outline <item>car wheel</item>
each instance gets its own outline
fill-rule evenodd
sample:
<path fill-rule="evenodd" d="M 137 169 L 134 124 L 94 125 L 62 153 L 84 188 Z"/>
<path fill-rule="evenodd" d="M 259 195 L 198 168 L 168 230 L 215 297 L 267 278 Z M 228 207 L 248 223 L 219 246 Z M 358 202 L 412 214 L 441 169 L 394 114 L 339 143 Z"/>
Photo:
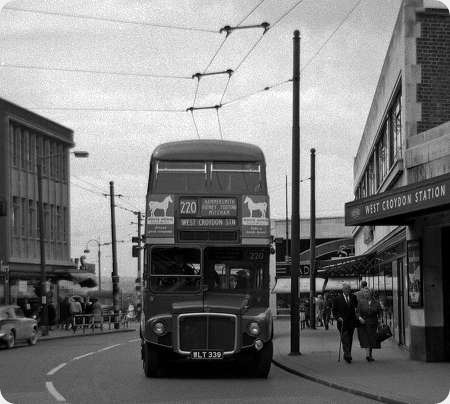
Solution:
<path fill-rule="evenodd" d="M 11 330 L 8 335 L 8 336 L 6 340 L 6 347 L 9 349 L 13 348 L 15 344 L 15 334 L 13 330 Z"/>
<path fill-rule="evenodd" d="M 35 345 L 37 343 L 38 337 L 38 332 L 36 328 L 33 328 L 32 335 L 30 337 L 27 341 L 29 345 Z"/>

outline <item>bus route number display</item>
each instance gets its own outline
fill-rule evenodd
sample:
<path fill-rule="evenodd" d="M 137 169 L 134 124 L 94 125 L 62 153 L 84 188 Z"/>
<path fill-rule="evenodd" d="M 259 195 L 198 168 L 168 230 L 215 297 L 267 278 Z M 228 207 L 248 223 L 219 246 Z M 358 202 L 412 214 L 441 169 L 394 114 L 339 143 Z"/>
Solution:
<path fill-rule="evenodd" d="M 237 217 L 237 202 L 236 198 L 180 198 L 179 203 L 179 216 L 188 217 L 217 218 L 233 218 Z"/>

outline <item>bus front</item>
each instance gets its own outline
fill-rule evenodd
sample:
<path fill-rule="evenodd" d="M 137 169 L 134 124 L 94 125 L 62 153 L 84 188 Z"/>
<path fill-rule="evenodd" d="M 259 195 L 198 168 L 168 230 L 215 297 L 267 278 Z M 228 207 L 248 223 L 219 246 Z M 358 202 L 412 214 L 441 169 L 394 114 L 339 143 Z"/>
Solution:
<path fill-rule="evenodd" d="M 144 272 L 143 316 L 141 321 L 142 355 L 144 371 L 147 376 L 156 376 L 171 363 L 178 361 L 236 361 L 250 375 L 267 378 L 272 358 L 272 318 L 269 308 L 269 277 L 270 233 L 269 200 L 267 193 L 264 156 L 256 146 L 231 142 L 197 141 L 182 143 L 182 153 L 177 150 L 177 144 L 165 144 L 152 155 L 150 170 L 146 217 Z"/>

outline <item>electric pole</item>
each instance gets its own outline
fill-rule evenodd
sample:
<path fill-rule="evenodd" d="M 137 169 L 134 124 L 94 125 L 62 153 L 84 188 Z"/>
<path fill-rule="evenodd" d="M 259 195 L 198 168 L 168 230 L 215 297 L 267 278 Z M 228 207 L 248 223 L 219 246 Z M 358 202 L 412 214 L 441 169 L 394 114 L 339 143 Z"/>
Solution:
<path fill-rule="evenodd" d="M 300 243 L 300 203 L 299 199 L 300 187 L 300 123 L 299 125 L 300 118 L 299 114 L 300 110 L 300 31 L 294 31 L 293 46 L 293 116 L 292 139 L 292 183 L 291 230 L 291 305 L 290 315 L 291 327 L 290 355 L 300 355 L 299 302 L 299 265 Z"/>
<path fill-rule="evenodd" d="M 114 317 L 114 328 L 118 329 L 120 325 L 119 320 L 119 280 L 117 264 L 117 253 L 116 236 L 115 217 L 114 186 L 114 182 L 110 180 L 110 195 L 111 217 L 111 233 L 112 255 L 112 281 L 113 295 Z"/>
<path fill-rule="evenodd" d="M 316 259 L 315 255 L 316 239 L 316 228 L 315 195 L 315 150 L 313 147 L 310 151 L 311 164 L 310 187 L 310 256 L 310 325 L 311 329 L 316 329 L 315 303 L 316 286 L 315 267 L 315 263 Z"/>

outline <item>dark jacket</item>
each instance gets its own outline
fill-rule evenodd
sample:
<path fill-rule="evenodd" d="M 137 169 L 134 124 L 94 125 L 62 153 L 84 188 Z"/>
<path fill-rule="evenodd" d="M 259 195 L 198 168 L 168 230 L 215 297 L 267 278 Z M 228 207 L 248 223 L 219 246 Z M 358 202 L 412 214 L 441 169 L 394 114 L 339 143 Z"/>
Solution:
<path fill-rule="evenodd" d="M 357 299 L 354 295 L 350 293 L 349 298 L 349 303 L 347 303 L 342 293 L 336 297 L 333 302 L 333 306 L 332 311 L 334 318 L 338 319 L 340 316 L 343 320 L 343 329 L 351 329 L 356 327 L 357 325 L 356 309 L 358 305 Z"/>

